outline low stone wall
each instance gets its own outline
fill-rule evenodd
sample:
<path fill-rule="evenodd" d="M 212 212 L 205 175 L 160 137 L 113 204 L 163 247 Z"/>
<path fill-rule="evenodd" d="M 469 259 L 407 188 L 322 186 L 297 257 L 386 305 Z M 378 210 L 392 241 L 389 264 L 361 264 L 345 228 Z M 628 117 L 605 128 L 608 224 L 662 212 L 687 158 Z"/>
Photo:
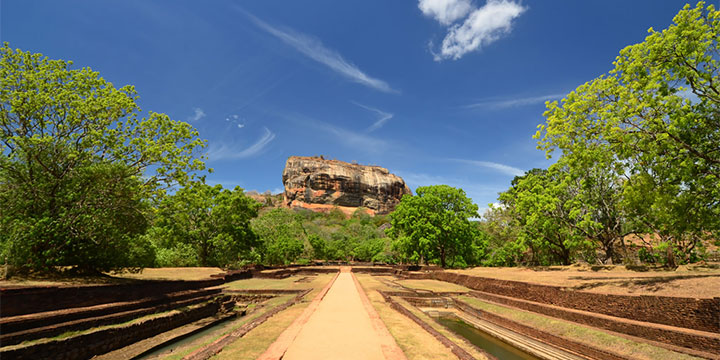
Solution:
<path fill-rule="evenodd" d="M 46 359 L 65 360 L 89 358 L 120 348 L 169 330 L 214 314 L 219 310 L 222 302 L 218 300 L 174 315 L 150 319 L 142 322 L 118 328 L 112 328 L 93 332 L 86 334 L 12 350 L 5 350 L 0 352 L 0 359 Z"/>
<path fill-rule="evenodd" d="M 417 274 L 405 274 L 411 278 L 427 278 L 450 282 L 479 291 L 574 309 L 587 311 L 635 320 L 682 327 L 711 332 L 720 332 L 720 298 L 702 299 L 641 295 L 636 296 L 593 293 L 570 290 L 560 287 L 478 277 L 442 271 Z"/>
<path fill-rule="evenodd" d="M 692 349 L 700 350 L 720 355 L 720 336 L 713 337 L 691 332 L 679 331 L 656 327 L 643 325 L 626 321 L 618 321 L 600 316 L 572 311 L 550 306 L 522 301 L 480 292 L 471 292 L 471 295 L 480 299 L 494 302 L 574 322 L 650 340 Z"/>
<path fill-rule="evenodd" d="M 150 307 L 121 312 L 114 313 L 103 316 L 91 317 L 64 323 L 57 323 L 47 326 L 29 329 L 13 333 L 9 333 L 3 326 L 3 332 L 0 336 L 0 342 L 5 346 L 14 345 L 26 341 L 56 336 L 69 331 L 79 331 L 91 328 L 107 325 L 116 324 L 128 321 L 147 315 L 175 309 L 182 307 L 194 305 L 203 302 L 211 300 L 215 295 L 209 295 L 201 297 L 186 299 L 174 302 L 165 303 Z"/>
<path fill-rule="evenodd" d="M 429 333 L 439 341 L 461 360 L 472 360 L 476 359 L 472 355 L 449 339 L 444 335 L 425 322 L 410 311 L 395 301 L 386 292 L 378 291 L 390 306 L 392 308 L 409 318 Z M 477 351 L 484 354 L 488 360 L 497 360 L 495 357 L 476 347 Z M 469 345 L 474 346 L 473 345 L 468 342 Z"/>
<path fill-rule="evenodd" d="M 199 289 L 224 284 L 224 279 L 212 279 L 210 280 L 184 281 L 146 281 L 123 284 L 79 286 L 52 286 L 0 289 L 0 314 L 4 317 L 70 308 L 83 307 L 115 302 L 132 301 L 174 292 Z"/>
<path fill-rule="evenodd" d="M 216 295 L 220 293 L 221 289 L 213 288 L 169 294 L 165 294 L 156 297 L 110 306 L 101 305 L 84 310 L 80 309 L 60 310 L 54 313 L 31 316 L 9 317 L 4 317 L 0 318 L 0 326 L 2 329 L 1 339 L 3 334 L 7 334 L 34 328 L 38 328 L 75 320 L 103 316 L 115 313 L 128 311 L 144 307 L 149 307 L 161 305 L 169 302 L 195 298 L 202 298 L 211 295 Z"/>
<path fill-rule="evenodd" d="M 477 309 L 468 304 L 456 299 L 455 302 L 456 307 L 467 313 L 486 321 L 521 334 L 538 340 L 542 342 L 560 347 L 589 357 L 593 359 L 612 360 L 631 360 L 629 358 L 602 350 L 561 337 L 550 334 L 502 317 L 482 310 Z"/>
<path fill-rule="evenodd" d="M 270 271 L 254 271 L 251 277 L 260 278 L 267 278 L 280 279 L 295 275 L 306 275 L 329 274 L 333 274 L 339 272 L 339 269 L 333 268 L 325 268 L 297 267 L 292 268 L 288 268 L 280 270 Z"/>
<path fill-rule="evenodd" d="M 351 267 L 351 271 L 355 273 L 365 273 L 375 275 L 395 275 L 395 269 L 391 267 L 383 267 L 377 266 L 379 267 Z"/>

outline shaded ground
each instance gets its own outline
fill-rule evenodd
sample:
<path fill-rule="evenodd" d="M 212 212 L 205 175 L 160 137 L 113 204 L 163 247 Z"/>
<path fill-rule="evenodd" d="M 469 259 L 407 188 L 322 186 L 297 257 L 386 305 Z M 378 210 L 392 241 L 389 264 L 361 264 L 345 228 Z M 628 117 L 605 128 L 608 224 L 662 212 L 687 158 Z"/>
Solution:
<path fill-rule="evenodd" d="M 561 267 L 557 266 L 542 269 L 520 268 L 502 268 L 480 267 L 462 270 L 449 270 L 457 273 L 506 280 L 520 281 L 539 284 L 569 287 L 576 290 L 600 293 L 627 295 L 651 295 L 704 298 L 720 297 L 720 269 L 689 270 L 685 268 L 679 268 L 675 271 L 648 271 L 642 272 L 626 270 L 624 266 L 608 267 L 594 272 L 590 267 L 571 266 Z"/>

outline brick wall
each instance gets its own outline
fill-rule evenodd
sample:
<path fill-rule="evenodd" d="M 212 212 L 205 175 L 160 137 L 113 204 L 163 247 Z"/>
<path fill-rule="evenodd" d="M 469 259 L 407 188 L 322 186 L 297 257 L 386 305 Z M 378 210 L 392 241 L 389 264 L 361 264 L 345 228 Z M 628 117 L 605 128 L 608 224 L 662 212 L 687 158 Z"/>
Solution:
<path fill-rule="evenodd" d="M 214 279 L 212 280 L 182 281 L 145 281 L 137 283 L 106 285 L 62 286 L 53 286 L 0 289 L 0 316 L 6 317 L 62 309 L 90 306 L 107 303 L 137 300 L 174 292 L 198 289 L 224 284 L 224 279 Z"/>
<path fill-rule="evenodd" d="M 479 291 L 574 309 L 593 312 L 630 319 L 712 332 L 720 332 L 720 297 L 709 299 L 702 299 L 641 295 L 636 296 L 593 293 L 570 290 L 555 286 L 532 284 L 522 282 L 501 280 L 466 275 L 448 272 L 434 272 L 415 276 L 420 276 L 453 283 Z"/>

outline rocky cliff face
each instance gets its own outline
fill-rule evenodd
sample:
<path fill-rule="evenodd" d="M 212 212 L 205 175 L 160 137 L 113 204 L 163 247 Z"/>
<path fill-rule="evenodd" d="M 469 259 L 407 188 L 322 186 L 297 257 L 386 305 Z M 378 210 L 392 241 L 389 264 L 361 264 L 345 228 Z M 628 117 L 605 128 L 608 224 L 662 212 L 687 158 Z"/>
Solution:
<path fill-rule="evenodd" d="M 285 205 L 292 207 L 300 207 L 318 211 L 329 211 L 336 206 L 347 214 L 351 214 L 359 207 L 366 207 L 371 214 L 386 214 L 393 210 L 404 194 L 411 194 L 410 190 L 402 179 L 382 167 L 357 165 L 335 160 L 325 160 L 319 157 L 306 157 L 292 156 L 287 161 L 283 172 L 284 196 Z"/>

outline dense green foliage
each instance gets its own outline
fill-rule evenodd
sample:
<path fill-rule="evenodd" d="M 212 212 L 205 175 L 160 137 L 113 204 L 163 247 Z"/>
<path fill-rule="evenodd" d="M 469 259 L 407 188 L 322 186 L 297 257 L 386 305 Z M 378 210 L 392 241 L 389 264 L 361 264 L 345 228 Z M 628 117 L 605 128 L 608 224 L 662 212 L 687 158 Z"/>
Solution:
<path fill-rule="evenodd" d="M 380 215 L 373 217 L 360 208 L 348 219 L 340 210 L 334 210 L 328 213 L 319 213 L 303 210 L 298 211 L 282 208 L 276 208 L 265 212 L 252 221 L 252 228 L 261 239 L 262 262 L 268 264 L 288 264 L 292 262 L 306 263 L 313 260 L 361 261 L 390 262 L 395 260 L 390 250 L 390 241 L 379 227 L 386 223 L 385 217 Z"/>
<path fill-rule="evenodd" d="M 558 150 L 562 153 L 559 160 L 547 170 L 533 170 L 514 180 L 511 188 L 500 196 L 501 206 L 491 210 L 486 226 L 498 234 L 511 233 L 518 235 L 511 246 L 504 243 L 497 253 L 502 254 L 510 250 L 511 256 L 490 257 L 499 264 L 514 264 L 522 252 L 523 262 L 531 264 L 566 264 L 576 259 L 592 262 L 623 261 L 617 249 L 626 247 L 625 236 L 635 234 L 646 241 L 643 260 L 658 260 L 669 265 L 697 260 L 704 239 L 720 236 L 720 76 L 718 64 L 720 49 L 720 12 L 701 2 L 695 7 L 686 6 L 674 19 L 674 24 L 660 32 L 650 29 L 645 41 L 622 50 L 609 73 L 578 87 L 560 102 L 547 102 L 546 121 L 537 131 L 538 146 L 549 155 Z M 498 231 L 498 225 L 509 228 Z"/>
<path fill-rule="evenodd" d="M 154 226 L 150 231 L 148 238 L 152 241 L 157 249 L 157 266 L 227 266 L 237 264 L 244 260 L 251 259 L 255 256 L 256 249 L 260 244 L 256 235 L 250 228 L 250 221 L 257 216 L 260 204 L 245 195 L 242 189 L 237 187 L 233 190 L 223 189 L 221 185 L 211 186 L 201 183 L 193 183 L 181 189 L 171 196 L 167 196 L 158 206 Z"/>
<path fill-rule="evenodd" d="M 115 268 L 147 264 L 153 257 L 149 246 L 139 235 L 144 233 L 148 225 L 145 214 L 152 200 L 163 194 L 164 189 L 192 178 L 193 172 L 204 168 L 204 163 L 193 155 L 205 145 L 190 124 L 171 120 L 167 115 L 150 112 L 147 117 L 140 118 L 136 92 L 132 86 L 117 88 L 88 68 L 72 70 L 69 62 L 48 59 L 39 54 L 12 50 L 6 43 L 0 50 L 0 135 L 0 172 L 0 250 L 5 262 L 19 267 L 44 271 L 56 266 L 74 265 L 87 270 L 107 270 Z"/>
<path fill-rule="evenodd" d="M 469 264 L 477 264 L 482 257 L 485 245 L 477 226 L 471 222 L 470 218 L 478 218 L 478 207 L 465 194 L 463 190 L 444 185 L 436 185 L 424 187 L 418 187 L 416 196 L 405 195 L 394 212 L 390 215 L 392 228 L 388 229 L 388 234 L 395 239 L 394 246 L 403 260 L 417 264 L 421 262 L 425 263 L 438 261 L 442 267 L 450 266 L 465 266 Z"/>

